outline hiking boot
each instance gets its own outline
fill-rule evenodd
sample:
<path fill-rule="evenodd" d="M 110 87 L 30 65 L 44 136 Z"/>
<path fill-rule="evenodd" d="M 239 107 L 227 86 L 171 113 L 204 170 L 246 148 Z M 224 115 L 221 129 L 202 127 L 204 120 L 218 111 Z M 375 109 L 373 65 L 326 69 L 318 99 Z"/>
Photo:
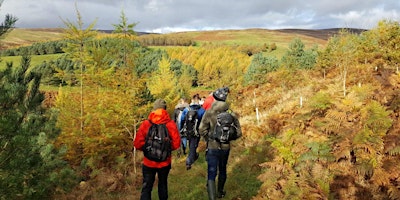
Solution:
<path fill-rule="evenodd" d="M 191 165 L 186 165 L 186 170 L 190 170 L 191 169 Z"/>
<path fill-rule="evenodd" d="M 227 179 L 222 178 L 218 180 L 217 191 L 217 197 L 219 198 L 223 198 L 225 196 L 226 192 L 225 190 L 224 192 L 224 187 L 226 180 Z"/>
<path fill-rule="evenodd" d="M 207 183 L 207 189 L 209 200 L 215 200 L 216 198 L 215 199 L 216 195 L 216 190 L 215 181 L 211 180 L 208 180 Z"/>
<path fill-rule="evenodd" d="M 223 198 L 225 196 L 226 192 L 224 191 L 218 191 L 217 194 L 217 198 Z"/>
<path fill-rule="evenodd" d="M 194 161 L 196 161 L 199 157 L 199 153 L 196 153 L 196 155 Z"/>

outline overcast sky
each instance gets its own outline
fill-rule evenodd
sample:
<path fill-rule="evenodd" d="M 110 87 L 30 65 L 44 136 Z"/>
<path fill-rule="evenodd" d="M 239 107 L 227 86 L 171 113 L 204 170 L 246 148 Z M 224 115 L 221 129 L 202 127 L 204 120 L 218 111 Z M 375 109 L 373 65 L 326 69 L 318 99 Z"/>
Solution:
<path fill-rule="evenodd" d="M 12 14 L 18 18 L 16 26 L 20 28 L 65 28 L 63 20 L 75 23 L 77 19 L 76 9 L 81 13 L 84 24 L 88 25 L 95 22 L 95 29 L 113 29 L 112 25 L 120 22 L 121 10 L 125 13 L 129 23 L 138 23 L 134 30 L 138 31 L 163 33 L 170 32 L 197 30 L 234 29 L 258 28 L 271 29 L 291 28 L 310 29 L 339 28 L 363 28 L 368 29 L 376 27 L 378 20 L 400 20 L 400 0 L 1 0 L 0 15 L 3 19 L 6 14 Z"/>

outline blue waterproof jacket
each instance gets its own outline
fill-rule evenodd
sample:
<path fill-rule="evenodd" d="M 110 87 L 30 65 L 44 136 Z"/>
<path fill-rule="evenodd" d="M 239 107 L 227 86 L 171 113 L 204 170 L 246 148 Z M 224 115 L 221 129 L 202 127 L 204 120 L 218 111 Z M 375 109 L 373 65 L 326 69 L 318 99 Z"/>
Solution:
<path fill-rule="evenodd" d="M 185 117 L 190 108 L 190 110 L 197 110 L 198 122 L 197 127 L 196 127 L 198 131 L 198 129 L 201 121 L 205 112 L 205 109 L 200 106 L 202 105 L 198 104 L 190 104 L 188 108 L 187 106 L 183 111 L 181 115 L 181 117 L 178 129 L 180 130 L 183 128 L 181 127 L 184 123 Z"/>

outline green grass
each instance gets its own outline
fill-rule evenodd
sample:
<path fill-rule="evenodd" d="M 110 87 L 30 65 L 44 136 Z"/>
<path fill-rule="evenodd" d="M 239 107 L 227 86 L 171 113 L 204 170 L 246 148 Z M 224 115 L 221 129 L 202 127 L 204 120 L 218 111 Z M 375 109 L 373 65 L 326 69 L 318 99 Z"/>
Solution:
<path fill-rule="evenodd" d="M 225 185 L 226 195 L 223 199 L 250 199 L 257 194 L 258 190 L 261 186 L 261 182 L 257 178 L 261 171 L 258 165 L 265 160 L 265 152 L 259 151 L 251 151 L 251 154 L 240 145 L 241 140 L 233 141 L 231 151 L 228 162 L 228 177 Z M 193 164 L 191 170 L 186 170 L 186 157 L 177 158 L 177 152 L 173 152 L 173 159 L 172 168 L 170 172 L 168 180 L 169 194 L 169 199 L 174 200 L 179 200 L 183 199 L 188 200 L 208 200 L 208 195 L 206 186 L 207 178 L 207 163 L 205 159 L 204 147 L 204 142 L 201 140 L 199 151 L 200 155 L 198 160 Z M 156 183 L 153 188 L 152 197 L 154 199 L 158 199 L 157 188 Z"/>
<path fill-rule="evenodd" d="M 45 61 L 48 61 L 56 59 L 62 55 L 63 54 L 51 54 L 47 55 L 35 55 L 31 56 L 31 67 L 41 64 Z M 4 56 L 6 57 L 1 57 L 0 68 L 0 70 L 5 68 L 7 62 L 12 62 L 14 67 L 19 65 L 21 60 L 21 56 Z"/>

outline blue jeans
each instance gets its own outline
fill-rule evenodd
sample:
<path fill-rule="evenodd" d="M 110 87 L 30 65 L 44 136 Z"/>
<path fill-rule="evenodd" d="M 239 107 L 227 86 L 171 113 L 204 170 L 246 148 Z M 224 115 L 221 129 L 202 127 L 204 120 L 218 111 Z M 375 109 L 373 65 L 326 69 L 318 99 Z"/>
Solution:
<path fill-rule="evenodd" d="M 186 165 L 191 165 L 196 161 L 198 156 L 197 153 L 197 149 L 200 139 L 200 137 L 193 136 L 189 136 L 189 154 L 186 160 Z"/>
<path fill-rule="evenodd" d="M 143 179 L 143 188 L 142 188 L 140 200 L 151 200 L 151 194 L 155 179 L 156 173 L 158 177 L 158 195 L 160 200 L 167 200 L 168 198 L 168 180 L 167 182 L 169 172 L 171 168 L 171 165 L 161 168 L 153 168 L 143 165 L 142 167 Z"/>
<path fill-rule="evenodd" d="M 207 152 L 207 156 L 206 156 L 208 167 L 208 180 L 213 180 L 214 182 L 218 173 L 218 180 L 221 181 L 225 181 L 227 177 L 227 171 L 226 169 L 230 150 L 213 149 L 209 149 Z"/>
<path fill-rule="evenodd" d="M 181 137 L 181 145 L 182 151 L 186 153 L 186 150 L 188 141 L 186 135 L 185 137 Z"/>

